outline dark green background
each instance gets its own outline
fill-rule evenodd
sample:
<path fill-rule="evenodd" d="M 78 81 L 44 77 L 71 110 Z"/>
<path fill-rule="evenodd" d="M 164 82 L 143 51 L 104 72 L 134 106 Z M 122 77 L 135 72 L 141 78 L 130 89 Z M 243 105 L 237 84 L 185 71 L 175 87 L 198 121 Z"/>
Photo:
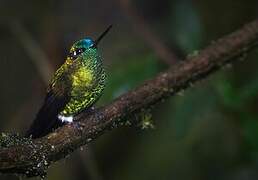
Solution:
<path fill-rule="evenodd" d="M 213 180 L 254 180 L 258 178 L 258 73 L 257 68 L 258 49 L 249 53 L 247 57 L 230 68 L 226 68 L 214 74 L 187 90 L 180 96 L 173 97 L 154 107 L 152 119 L 155 123 L 155 129 L 145 130 L 138 128 L 121 128 L 105 134 L 88 146 L 75 152 L 68 158 L 55 163 L 49 170 L 48 179 L 53 180 L 87 179 L 98 180 L 106 179 L 115 180 Z M 110 23 L 114 24 L 113 30 L 103 41 L 100 47 L 108 75 L 107 87 L 98 105 L 108 104 L 112 99 L 138 85 L 146 79 L 149 79 L 167 67 L 137 32 L 133 20 L 128 20 L 128 16 L 119 3 L 123 0 L 95 1 L 72 0 L 74 1 L 48 0 L 41 1 L 35 0 L 0 0 L 0 80 L 1 84 L 0 93 L 0 130 L 6 132 L 24 132 L 34 117 L 44 98 L 46 86 L 40 73 L 40 66 L 36 67 L 34 62 L 38 55 L 32 57 L 28 50 L 34 51 L 36 46 L 43 52 L 48 63 L 55 69 L 62 64 L 70 46 L 77 40 L 86 36 L 97 37 Z M 235 30 L 258 16 L 258 0 L 252 0 L 159 0 L 134 0 L 132 5 L 144 21 L 159 38 L 164 42 L 166 46 L 183 59 L 187 55 L 204 47 L 214 40 Z M 0 179 L 18 179 L 18 176 L 8 175 L 0 175 Z M 15 24 L 23 28 L 22 33 L 18 33 Z M 35 46 L 29 43 L 28 38 L 33 40 Z"/>

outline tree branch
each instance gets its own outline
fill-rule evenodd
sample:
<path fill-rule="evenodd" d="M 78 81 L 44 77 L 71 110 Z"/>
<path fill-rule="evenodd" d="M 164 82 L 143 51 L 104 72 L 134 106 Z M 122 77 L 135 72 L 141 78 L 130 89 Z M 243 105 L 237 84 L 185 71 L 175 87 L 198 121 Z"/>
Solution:
<path fill-rule="evenodd" d="M 145 109 L 148 109 L 160 101 L 188 87 L 193 83 L 202 79 L 212 72 L 220 68 L 227 63 L 236 62 L 237 57 L 246 53 L 258 43 L 258 20 L 246 25 L 239 30 L 225 37 L 220 39 L 195 55 L 187 57 L 188 59 L 171 68 L 152 79 L 147 81 L 139 87 L 119 97 L 109 104 L 101 108 L 97 109 L 91 114 L 82 113 L 77 117 L 78 121 L 64 126 L 47 136 L 40 139 L 32 140 L 27 139 L 12 135 L 2 134 L 0 141 L 0 172 L 5 173 L 18 173 L 25 174 L 29 176 L 44 175 L 46 168 L 53 162 L 60 160 L 68 155 L 79 147 L 89 143 L 108 130 L 122 126 L 126 124 L 125 118 L 140 112 Z M 135 123 L 136 119 L 130 119 L 129 123 Z"/>

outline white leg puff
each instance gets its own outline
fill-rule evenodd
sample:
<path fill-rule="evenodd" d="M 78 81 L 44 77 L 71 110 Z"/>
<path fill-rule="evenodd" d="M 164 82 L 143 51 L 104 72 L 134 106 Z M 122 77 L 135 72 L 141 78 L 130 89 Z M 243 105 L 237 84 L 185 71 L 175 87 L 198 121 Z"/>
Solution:
<path fill-rule="evenodd" d="M 73 121 L 73 116 L 69 116 L 65 117 L 67 116 L 58 115 L 58 119 L 62 121 L 63 122 L 68 123 L 72 123 Z"/>

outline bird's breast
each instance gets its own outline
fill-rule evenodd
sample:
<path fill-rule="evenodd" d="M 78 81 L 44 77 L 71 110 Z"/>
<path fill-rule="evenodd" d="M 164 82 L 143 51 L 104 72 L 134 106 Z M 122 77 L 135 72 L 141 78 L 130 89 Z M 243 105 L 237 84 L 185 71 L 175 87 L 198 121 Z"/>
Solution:
<path fill-rule="evenodd" d="M 64 109 L 60 114 L 60 115 L 67 116 L 73 116 L 79 112 L 83 109 L 85 109 L 93 105 L 100 96 L 101 95 L 104 88 L 105 74 L 105 73 L 102 69 L 98 71 L 95 70 L 97 69 L 84 67 L 82 66 L 72 73 L 71 78 L 71 84 L 72 88 L 70 94 L 70 99 Z"/>
<path fill-rule="evenodd" d="M 88 90 L 93 86 L 95 80 L 94 79 L 94 72 L 90 69 L 86 67 L 80 67 L 73 73 L 72 78 L 72 85 L 73 93 L 76 93 L 71 95 L 74 96 L 76 96 L 82 93 L 86 93 L 84 92 Z"/>

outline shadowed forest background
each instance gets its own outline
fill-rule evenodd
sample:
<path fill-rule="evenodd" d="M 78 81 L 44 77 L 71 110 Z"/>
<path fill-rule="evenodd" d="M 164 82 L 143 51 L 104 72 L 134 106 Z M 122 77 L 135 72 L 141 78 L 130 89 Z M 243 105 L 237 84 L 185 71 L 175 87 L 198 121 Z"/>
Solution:
<path fill-rule="evenodd" d="M 190 54 L 198 53 L 198 50 L 206 46 L 218 38 L 237 29 L 246 23 L 258 17 L 258 0 L 219 0 L 215 1 L 199 0 L 164 0 L 160 1 L 150 0 L 119 0 L 99 1 L 80 0 L 66 1 L 54 0 L 36 1 L 0 0 L 0 80 L 1 84 L 0 93 L 0 126 L 1 132 L 16 132 L 23 133 L 29 126 L 43 101 L 49 79 L 55 70 L 63 63 L 71 45 L 77 40 L 87 37 L 96 38 L 110 23 L 115 26 L 99 46 L 108 77 L 106 88 L 103 95 L 97 105 L 103 105 L 155 75 Z M 155 179 L 198 180 L 250 180 L 257 179 L 258 169 L 258 50 L 254 50 L 234 66 L 222 70 L 176 96 L 172 97 L 155 107 L 152 111 L 152 119 L 156 128 L 144 130 L 138 127 L 116 129 L 102 136 L 88 146 L 78 150 L 65 160 L 60 161 L 51 166 L 47 178 L 53 180 L 87 179 L 92 180 L 145 180 Z M 0 180 L 20 178 L 13 175 L 0 175 Z"/>

